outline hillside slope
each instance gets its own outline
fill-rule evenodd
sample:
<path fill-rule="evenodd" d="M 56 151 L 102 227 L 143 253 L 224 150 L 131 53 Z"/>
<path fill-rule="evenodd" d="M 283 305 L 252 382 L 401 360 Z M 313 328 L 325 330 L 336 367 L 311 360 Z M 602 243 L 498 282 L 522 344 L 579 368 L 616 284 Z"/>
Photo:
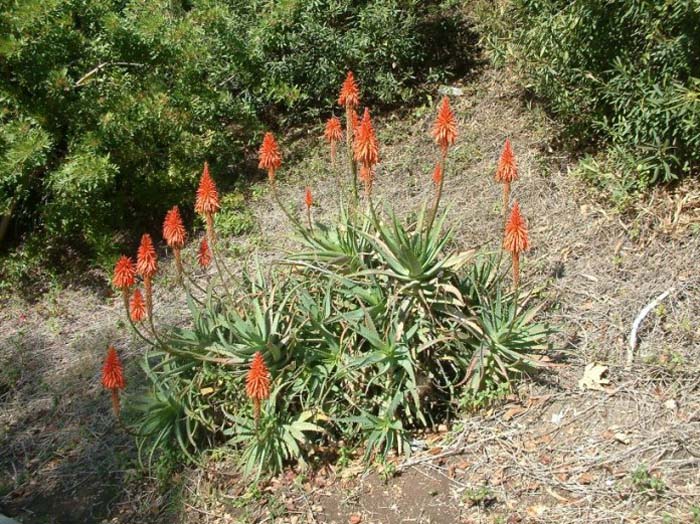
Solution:
<path fill-rule="evenodd" d="M 260 491 L 240 482 L 228 461 L 212 461 L 207 467 L 183 472 L 170 493 L 161 494 L 154 479 L 142 477 L 134 468 L 134 443 L 112 420 L 108 397 L 99 386 L 99 371 L 105 346 L 113 342 L 125 351 L 130 381 L 139 383 L 138 358 L 142 349 L 119 322 L 120 303 L 103 290 L 61 288 L 30 305 L 17 298 L 0 312 L 0 508 L 26 522 L 270 522 L 363 523 L 546 522 L 690 522 L 700 511 L 700 354 L 700 277 L 696 262 L 700 256 L 700 195 L 690 186 L 651 195 L 631 214 L 621 214 L 601 201 L 569 173 L 576 163 L 555 150 L 556 130 L 538 110 L 527 109 L 507 71 L 487 69 L 458 87 L 461 95 L 452 97 L 461 135 L 446 170 L 445 199 L 461 247 L 497 250 L 500 242 L 500 188 L 492 177 L 504 138 L 512 140 L 522 176 L 513 189 L 529 222 L 533 248 L 524 261 L 525 279 L 543 284 L 550 303 L 547 319 L 561 331 L 553 341 L 553 369 L 522 384 L 503 404 L 456 422 L 449 432 L 419 437 L 426 450 L 396 461 L 382 476 L 352 461 L 345 470 L 326 470 L 294 479 L 285 475 Z M 416 210 L 430 194 L 433 148 L 429 134 L 435 103 L 405 111 L 375 115 L 383 160 L 377 175 L 377 196 L 404 212 Z M 327 165 L 326 149 L 315 129 L 282 141 L 286 160 L 279 177 L 283 199 L 302 207 L 304 185 L 313 187 L 319 219 L 335 208 L 337 182 Z M 254 185 L 249 200 L 259 225 L 253 234 L 230 240 L 240 252 L 257 252 L 270 261 L 289 244 L 285 220 L 260 182 Z M 633 366 L 625 366 L 632 322 L 646 304 L 670 288 L 669 296 L 643 320 Z M 159 318 L 180 322 L 185 309 L 166 284 L 157 297 Z M 596 362 L 608 368 L 599 389 L 579 389 L 586 364 Z"/>

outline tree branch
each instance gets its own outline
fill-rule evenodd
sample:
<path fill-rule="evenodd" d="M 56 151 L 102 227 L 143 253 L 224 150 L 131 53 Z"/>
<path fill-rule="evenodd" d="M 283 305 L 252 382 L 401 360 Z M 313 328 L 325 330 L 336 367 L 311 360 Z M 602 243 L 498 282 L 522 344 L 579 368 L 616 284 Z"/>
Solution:
<path fill-rule="evenodd" d="M 80 87 L 88 80 L 97 73 L 106 68 L 112 66 L 124 66 L 141 67 L 145 65 L 141 63 L 123 62 L 103 62 L 95 67 L 80 78 L 76 82 L 74 87 Z"/>

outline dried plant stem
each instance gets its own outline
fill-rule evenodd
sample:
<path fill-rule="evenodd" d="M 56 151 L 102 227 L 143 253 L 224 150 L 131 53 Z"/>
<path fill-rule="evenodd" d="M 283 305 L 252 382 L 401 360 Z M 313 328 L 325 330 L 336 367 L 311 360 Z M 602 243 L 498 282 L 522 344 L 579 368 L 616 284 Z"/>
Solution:
<path fill-rule="evenodd" d="M 130 318 L 130 314 L 129 299 L 130 290 L 127 288 L 122 288 L 122 295 L 123 303 L 127 317 Z"/>
<path fill-rule="evenodd" d="M 206 295 L 207 294 L 207 290 L 206 290 L 199 285 L 196 280 L 193 279 L 188 273 L 184 273 L 184 275 L 191 285 L 195 288 L 202 293 Z M 185 282 L 183 281 L 182 285 L 185 290 L 189 293 L 189 289 L 186 286 Z M 197 298 L 190 294 L 194 299 L 201 303 Z"/>
<path fill-rule="evenodd" d="M 222 269 L 222 265 L 219 260 L 218 252 L 218 247 L 216 248 L 210 243 L 210 250 L 220 279 L 225 292 L 230 301 L 233 303 L 233 296 L 230 291 L 228 285 L 227 281 L 224 276 L 224 273 Z"/>
<path fill-rule="evenodd" d="M 357 178 L 357 165 L 355 161 L 354 162 L 353 147 L 352 111 L 353 109 L 350 104 L 346 104 L 346 138 L 348 161 L 349 163 L 352 186 L 353 197 L 355 206 L 359 200 Z"/>
<path fill-rule="evenodd" d="M 261 407 L 260 400 L 254 397 L 253 401 L 254 419 L 256 427 L 256 429 L 258 428 L 259 424 L 260 415 L 261 411 Z"/>
<path fill-rule="evenodd" d="M 216 244 L 216 239 L 213 221 L 213 213 L 206 213 L 205 217 L 207 225 L 207 241 L 220 279 L 225 292 L 230 301 L 233 302 L 233 296 L 229 289 L 228 284 L 224 276 L 224 271 L 222 270 L 223 262 L 219 261 L 218 251 L 218 247 Z M 231 274 L 227 271 L 229 275 Z"/>
<path fill-rule="evenodd" d="M 117 419 L 120 419 L 120 403 L 119 392 L 117 388 L 111 388 L 111 397 L 113 410 L 115 415 Z"/>
<path fill-rule="evenodd" d="M 270 178 L 270 184 L 273 196 L 276 202 L 287 217 L 293 225 L 300 229 L 301 229 L 299 221 L 291 215 L 291 214 L 288 210 L 283 204 L 281 200 L 277 191 L 276 184 L 274 181 L 274 178 Z"/>
<path fill-rule="evenodd" d="M 128 308 L 128 304 L 127 303 L 126 317 L 134 332 L 145 342 L 150 345 L 155 346 L 156 344 L 145 336 L 138 328 L 134 322 L 131 318 L 130 312 Z"/>
<path fill-rule="evenodd" d="M 371 202 L 372 186 L 372 182 L 373 181 L 369 180 L 364 182 L 364 195 L 367 202 Z"/>
<path fill-rule="evenodd" d="M 152 284 L 151 277 L 147 275 L 144 279 L 144 287 L 146 295 L 146 306 L 149 322 L 153 335 L 157 338 L 157 334 L 155 328 L 153 316 L 153 307 Z"/>
<path fill-rule="evenodd" d="M 671 287 L 659 295 L 642 309 L 633 322 L 629 338 L 629 344 L 627 352 L 627 369 L 632 366 L 634 358 L 634 352 L 636 348 L 638 339 L 638 331 L 641 324 L 645 317 L 665 299 L 672 293 L 675 291 L 675 286 L 671 286 Z"/>
<path fill-rule="evenodd" d="M 212 213 L 209 212 L 205 214 L 206 221 L 207 237 L 209 244 L 213 246 L 216 242 L 216 238 L 214 226 L 214 221 Z"/>
<path fill-rule="evenodd" d="M 177 283 L 184 286 L 183 273 L 183 266 L 181 256 L 181 252 L 179 248 L 174 248 L 173 250 L 175 261 L 177 273 Z"/>

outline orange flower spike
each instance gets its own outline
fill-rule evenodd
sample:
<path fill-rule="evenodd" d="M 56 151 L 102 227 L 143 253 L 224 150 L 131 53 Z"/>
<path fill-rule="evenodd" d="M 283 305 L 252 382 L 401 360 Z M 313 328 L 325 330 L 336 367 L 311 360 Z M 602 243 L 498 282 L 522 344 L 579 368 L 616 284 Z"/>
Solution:
<path fill-rule="evenodd" d="M 311 208 L 313 204 L 313 196 L 310 188 L 306 186 L 304 198 L 304 202 L 306 207 L 306 215 L 309 229 L 312 229 L 311 212 Z"/>
<path fill-rule="evenodd" d="M 186 239 L 186 231 L 180 215 L 178 206 L 175 206 L 167 212 L 163 225 L 163 237 L 168 245 L 173 251 L 175 259 L 178 277 L 179 281 L 182 281 L 183 268 L 182 263 L 180 250 L 184 247 Z"/>
<path fill-rule="evenodd" d="M 184 247 L 186 239 L 186 231 L 182 220 L 180 214 L 178 206 L 174 206 L 166 214 L 163 225 L 163 236 L 168 246 L 174 250 L 178 250 Z"/>
<path fill-rule="evenodd" d="M 270 182 L 274 182 L 275 171 L 281 167 L 281 156 L 278 145 L 272 133 L 266 131 L 259 152 L 259 168 L 262 169 L 267 170 Z"/>
<path fill-rule="evenodd" d="M 509 218 L 505 228 L 504 243 L 503 242 L 504 249 L 512 253 L 514 286 L 517 289 L 519 282 L 519 257 L 521 253 L 529 249 L 530 245 L 527 227 L 520 211 L 519 203 L 515 201 Z"/>
<path fill-rule="evenodd" d="M 132 321 L 137 323 L 142 321 L 146 316 L 146 305 L 144 301 L 143 296 L 138 288 L 134 292 L 130 301 L 130 317 Z"/>
<path fill-rule="evenodd" d="M 359 126 L 354 146 L 354 159 L 361 164 L 370 168 L 377 164 L 379 160 L 378 149 L 378 144 L 374 130 L 371 121 L 369 109 L 365 108 L 363 118 Z"/>
<path fill-rule="evenodd" d="M 307 208 L 308 209 L 312 208 L 313 202 L 313 198 L 312 193 L 309 187 L 306 187 L 305 192 L 305 196 L 304 201 Z"/>
<path fill-rule="evenodd" d="M 108 349 L 107 354 L 102 371 L 102 383 L 105 388 L 110 389 L 125 389 L 125 381 L 123 375 L 123 370 L 121 362 L 117 353 L 114 347 L 110 346 Z"/>
<path fill-rule="evenodd" d="M 511 253 L 522 253 L 530 248 L 528 232 L 525 222 L 521 214 L 519 203 L 515 201 L 512 208 L 510 216 L 505 229 L 504 248 Z"/>
<path fill-rule="evenodd" d="M 449 99 L 445 96 L 442 100 L 438 115 L 433 127 L 432 134 L 437 144 L 441 147 L 443 155 L 445 155 L 449 146 L 454 144 L 458 134 L 454 115 L 450 106 Z"/>
<path fill-rule="evenodd" d="M 343 134 L 340 120 L 334 116 L 327 121 L 324 133 L 324 136 L 330 144 L 331 150 L 331 160 L 333 164 L 335 164 L 336 150 L 336 143 L 342 140 Z"/>
<path fill-rule="evenodd" d="M 338 104 L 344 107 L 357 107 L 360 101 L 359 88 L 356 82 L 352 71 L 348 71 L 347 75 L 342 85 L 339 95 Z"/>
<path fill-rule="evenodd" d="M 220 209 L 218 191 L 215 183 L 209 172 L 208 162 L 205 162 L 198 189 L 196 194 L 195 211 L 202 216 L 213 215 Z"/>
<path fill-rule="evenodd" d="M 141 240 L 137 253 L 137 258 L 136 269 L 137 273 L 143 277 L 143 281 L 146 294 L 146 307 L 148 315 L 151 320 L 151 324 L 153 324 L 153 306 L 152 283 L 152 279 L 157 270 L 157 256 L 151 238 L 149 234 L 143 234 Z"/>
<path fill-rule="evenodd" d="M 125 388 L 125 381 L 123 375 L 122 365 L 114 346 L 109 346 L 106 358 L 102 370 L 102 385 L 107 389 L 111 390 L 113 407 L 116 416 L 118 417 L 120 412 L 119 391 Z"/>
<path fill-rule="evenodd" d="M 495 177 L 496 181 L 503 183 L 509 183 L 518 179 L 517 167 L 510 140 L 506 139 L 499 161 Z"/>
<path fill-rule="evenodd" d="M 157 257 L 150 234 L 145 233 L 142 236 L 139 248 L 138 247 L 137 255 L 136 272 L 144 278 L 150 278 L 155 275 L 157 268 Z"/>
<path fill-rule="evenodd" d="M 504 216 L 507 213 L 511 187 L 511 182 L 518 179 L 517 167 L 514 154 L 512 150 L 510 140 L 506 139 L 503 150 L 498 163 L 495 177 L 496 181 L 504 184 L 503 193 L 503 206 Z"/>
<path fill-rule="evenodd" d="M 343 137 L 343 133 L 340 120 L 336 116 L 332 116 L 327 122 L 325 127 L 324 136 L 329 143 L 340 141 Z"/>
<path fill-rule="evenodd" d="M 127 315 L 128 313 L 129 290 L 135 283 L 136 270 L 132 258 L 125 256 L 121 256 L 115 265 L 113 277 L 113 283 L 116 288 L 121 289 L 123 302 Z"/>
<path fill-rule="evenodd" d="M 135 269 L 132 258 L 125 256 L 121 256 L 115 265 L 113 277 L 113 283 L 116 288 L 124 290 L 129 288 L 135 284 Z"/>
<path fill-rule="evenodd" d="M 438 165 L 437 163 L 433 172 L 432 179 L 436 187 L 440 186 L 443 178 L 443 174 L 442 169 L 440 162 Z"/>
<path fill-rule="evenodd" d="M 269 398 L 270 390 L 270 374 L 263 357 L 262 353 L 258 351 L 254 355 L 246 380 L 246 395 L 253 401 L 254 409 L 254 417 L 257 423 L 260 415 L 260 401 Z"/>
<path fill-rule="evenodd" d="M 210 265 L 211 261 L 211 253 L 209 249 L 208 243 L 206 238 L 203 238 L 200 245 L 197 255 L 197 259 L 199 264 L 202 268 L 206 268 Z"/>

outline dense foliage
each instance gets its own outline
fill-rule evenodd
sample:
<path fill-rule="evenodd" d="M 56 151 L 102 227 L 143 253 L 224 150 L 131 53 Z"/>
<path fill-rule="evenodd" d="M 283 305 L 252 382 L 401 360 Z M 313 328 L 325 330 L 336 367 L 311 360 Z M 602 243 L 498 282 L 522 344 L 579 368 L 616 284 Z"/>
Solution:
<path fill-rule="evenodd" d="M 215 172 L 239 172 L 246 146 L 256 139 L 263 121 L 268 125 L 318 112 L 319 107 L 328 107 L 345 67 L 351 67 L 381 102 L 393 102 L 408 97 L 415 82 L 431 74 L 434 23 L 447 13 L 439 3 L 398 0 L 358 2 L 347 0 L 280 1 L 202 0 L 0 0 L 0 219 L 0 244 L 7 228 L 16 241 L 26 232 L 42 241 L 42 251 L 65 252 L 65 246 L 98 255 L 112 251 L 116 234 L 132 227 L 155 225 L 165 210 L 165 205 L 191 193 L 200 163 L 208 157 Z"/>
<path fill-rule="evenodd" d="M 484 41 L 496 60 L 509 60 L 524 74 L 529 88 L 546 102 L 551 110 L 567 124 L 572 137 L 587 144 L 601 142 L 610 146 L 612 166 L 621 178 L 616 185 L 627 190 L 645 187 L 653 183 L 668 182 L 689 174 L 697 173 L 700 162 L 700 4 L 695 0 L 510 0 L 499 3 L 500 9 L 494 9 L 490 1 L 480 13 Z M 589 169 L 605 171 L 606 166 L 589 163 Z"/>
<path fill-rule="evenodd" d="M 206 290 L 190 277 L 192 262 L 180 265 L 181 283 L 193 318 L 190 327 L 161 325 L 150 307 L 146 323 L 142 307 L 129 306 L 129 296 L 135 297 L 132 265 L 125 256 L 116 267 L 114 284 L 122 290 L 126 312 L 139 336 L 151 346 L 141 362 L 152 388 L 143 396 L 126 393 L 141 451 L 149 462 L 163 450 L 176 449 L 194 461 L 203 450 L 220 445 L 237 451 L 247 472 L 278 471 L 288 464 L 307 459 L 311 451 L 323 448 L 332 455 L 360 447 L 368 457 L 386 457 L 389 452 L 410 453 L 413 430 L 437 427 L 464 409 L 510 391 L 512 380 L 544 365 L 540 353 L 547 348 L 548 329 L 536 319 L 543 305 L 531 289 L 518 287 L 519 256 L 529 245 L 527 229 L 515 202 L 505 232 L 504 248 L 513 254 L 513 281 L 501 253 L 456 252 L 452 247 L 453 232 L 439 206 L 443 183 L 450 175 L 446 156 L 457 135 L 453 114 L 445 98 L 433 133 L 441 148 L 432 206 L 402 220 L 372 197 L 372 180 L 355 162 L 371 167 L 378 161 L 377 144 L 368 112 L 355 130 L 349 168 L 336 166 L 340 191 L 337 215 L 329 223 L 312 221 L 313 195 L 307 191 L 305 220 L 284 207 L 277 194 L 275 176 L 281 165 L 275 140 L 267 133 L 260 151 L 260 165 L 269 172 L 270 190 L 289 219 L 299 244 L 288 256 L 274 262 L 258 260 L 232 275 L 226 266 L 213 215 L 218 212 L 218 193 L 206 167 L 197 193 L 196 210 L 205 217 L 210 257 L 199 264 L 209 267 Z M 155 254 L 149 240 L 139 248 L 136 265 L 148 297 L 156 273 Z M 166 220 L 163 237 L 181 261 L 178 219 Z M 350 179 L 359 171 L 365 196 L 360 200 Z M 513 160 L 506 155 L 501 168 L 514 170 Z M 347 109 L 350 114 L 356 99 L 348 96 Z"/>

